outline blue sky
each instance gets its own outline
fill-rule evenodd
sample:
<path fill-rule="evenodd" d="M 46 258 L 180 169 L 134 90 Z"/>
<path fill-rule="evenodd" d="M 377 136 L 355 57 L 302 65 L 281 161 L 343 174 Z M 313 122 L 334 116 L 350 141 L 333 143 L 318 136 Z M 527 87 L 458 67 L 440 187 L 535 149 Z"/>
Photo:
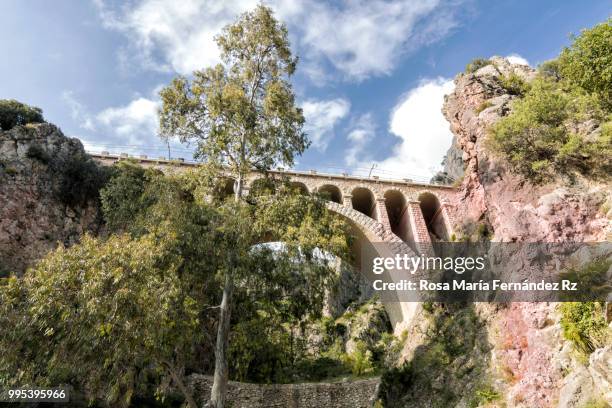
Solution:
<path fill-rule="evenodd" d="M 360 174 L 376 164 L 375 174 L 395 178 L 427 179 L 438 167 L 452 137 L 440 112 L 443 96 L 453 89 L 452 79 L 473 57 L 510 56 L 534 66 L 557 55 L 560 49 L 569 43 L 569 35 L 606 19 L 612 9 L 610 1 L 507 1 L 433 0 L 403 1 L 383 0 L 328 2 L 316 0 L 266 0 L 279 18 L 287 23 L 293 48 L 301 60 L 293 81 L 300 105 L 304 108 L 312 147 L 297 161 L 296 168 Z M 222 27 L 258 3 L 252 0 L 226 1 L 196 0 L 172 1 L 145 0 L 125 2 L 72 0 L 45 1 L 1 0 L 0 5 L 0 98 L 11 98 L 41 107 L 47 120 L 60 126 L 66 135 L 80 138 L 89 150 L 148 154 L 155 157 L 168 154 L 156 134 L 157 91 L 178 74 L 189 75 L 193 70 L 216 63 L 219 57 L 212 38 Z M 171 155 L 190 159 L 189 149 L 174 144 Z"/>

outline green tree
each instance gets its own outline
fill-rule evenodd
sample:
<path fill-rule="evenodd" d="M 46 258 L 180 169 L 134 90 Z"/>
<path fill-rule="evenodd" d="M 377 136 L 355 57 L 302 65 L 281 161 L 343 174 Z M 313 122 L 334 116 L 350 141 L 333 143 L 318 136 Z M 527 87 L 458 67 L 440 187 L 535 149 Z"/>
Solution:
<path fill-rule="evenodd" d="M 160 397 L 170 381 L 181 391 L 190 407 L 196 406 L 185 384 L 186 365 L 195 358 L 198 347 L 205 341 L 211 311 L 209 305 L 216 303 L 221 295 L 213 283 L 225 250 L 223 236 L 219 233 L 223 219 L 212 208 L 198 204 L 182 180 L 154 172 L 142 182 L 138 193 L 127 194 L 122 184 L 150 171 L 137 172 L 133 165 L 121 166 L 102 193 L 106 197 L 105 218 L 111 218 L 109 214 L 118 209 L 121 229 L 131 235 L 110 235 L 107 241 L 87 237 L 69 249 L 60 248 L 45 258 L 21 280 L 12 277 L 0 286 L 0 332 L 8 334 L 0 339 L 0 350 L 15 348 L 15 354 L 5 352 L 0 358 L 0 385 L 47 384 L 72 383 L 93 401 L 103 395 L 112 405 L 128 405 L 135 393 L 148 394 L 148 383 L 157 384 Z M 127 201 L 147 202 L 137 211 L 127 211 L 133 216 L 124 218 L 122 197 Z"/>
<path fill-rule="evenodd" d="M 8 130 L 18 125 L 24 125 L 28 123 L 39 123 L 44 122 L 41 108 L 29 106 L 15 100 L 0 99 L 0 130 Z"/>
<path fill-rule="evenodd" d="M 212 166 L 219 166 L 236 179 L 235 198 L 237 204 L 221 207 L 227 215 L 223 233 L 233 245 L 226 254 L 228 266 L 224 272 L 223 296 L 220 306 L 214 379 L 210 405 L 216 408 L 224 407 L 228 374 L 227 353 L 230 327 L 232 296 L 236 277 L 248 269 L 244 262 L 251 247 L 262 236 L 253 237 L 252 218 L 246 214 L 253 209 L 242 201 L 244 179 L 247 173 L 254 170 L 266 170 L 281 162 L 289 166 L 293 164 L 294 156 L 302 153 L 308 146 L 306 135 L 302 130 L 304 122 L 302 111 L 297 107 L 289 78 L 295 71 L 297 60 L 291 55 L 286 26 L 277 21 L 268 7 L 260 5 L 254 11 L 245 13 L 233 24 L 226 27 L 216 40 L 224 64 L 194 72 L 192 82 L 181 76 L 160 92 L 163 105 L 160 114 L 160 132 L 163 137 L 178 137 L 181 142 L 195 141 L 197 145 L 196 156 Z"/>
<path fill-rule="evenodd" d="M 608 108 L 612 108 L 612 18 L 599 24 L 590 29 L 583 30 L 579 36 L 575 37 L 571 46 L 564 49 L 559 58 L 559 69 L 562 77 L 590 92 L 597 94 Z"/>
<path fill-rule="evenodd" d="M 110 170 L 112 174 L 108 182 L 100 192 L 100 197 L 102 209 L 107 226 L 113 231 L 118 231 L 125 230 L 125 228 L 135 224 L 135 219 L 143 214 L 145 210 L 152 204 L 152 197 L 144 195 L 146 186 L 155 176 L 159 176 L 160 172 L 156 170 L 146 169 L 136 164 L 129 161 L 121 161 Z"/>
<path fill-rule="evenodd" d="M 0 384 L 8 386 L 72 384 L 85 391 L 91 401 L 102 396 L 113 406 L 128 406 L 134 394 L 141 391 L 147 377 L 159 378 L 158 384 L 165 384 L 164 377 L 171 378 L 185 396 L 191 408 L 198 407 L 184 382 L 184 365 L 193 355 L 193 342 L 203 335 L 199 318 L 202 307 L 180 275 L 181 259 L 175 254 L 175 241 L 149 235 L 136 239 L 123 235 L 110 237 L 106 242 L 85 235 L 81 243 L 68 249 L 61 247 L 45 258 L 21 280 L 12 277 L 0 290 L 0 324 L 3 334 L 0 344 L 3 350 L 14 350 L 0 355 Z"/>

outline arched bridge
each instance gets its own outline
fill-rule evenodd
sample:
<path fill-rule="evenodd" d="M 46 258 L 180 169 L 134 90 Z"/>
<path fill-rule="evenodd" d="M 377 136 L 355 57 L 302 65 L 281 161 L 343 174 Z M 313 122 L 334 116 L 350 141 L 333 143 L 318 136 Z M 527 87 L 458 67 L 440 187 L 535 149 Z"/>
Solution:
<path fill-rule="evenodd" d="M 321 193 L 329 199 L 328 207 L 348 220 L 357 234 L 357 238 L 354 249 L 358 264 L 363 265 L 371 264 L 369 259 L 361 259 L 364 253 L 373 253 L 377 256 L 392 256 L 396 253 L 428 253 L 431 249 L 433 240 L 448 241 L 453 234 L 453 224 L 450 203 L 457 190 L 452 187 L 417 183 L 407 179 L 401 180 L 381 179 L 377 177 L 361 177 L 344 174 L 326 174 L 317 172 L 287 171 L 280 169 L 268 172 L 272 176 L 287 176 L 293 185 L 306 193 Z M 184 171 L 199 164 L 175 160 L 151 159 L 144 156 L 130 158 L 126 155 L 113 155 L 103 152 L 89 154 L 99 163 L 109 165 L 128 158 L 138 161 L 142 166 L 157 168 L 165 172 Z M 416 310 L 416 305 L 403 302 L 386 302 L 385 306 L 396 332 L 399 332 L 411 322 Z M 263 176 L 259 173 L 251 173 L 247 178 L 245 185 L 247 189 L 254 187 Z M 388 248 L 389 253 L 379 254 L 381 245 L 372 245 L 383 242 L 387 244 L 381 247 Z M 232 189 L 233 181 L 228 179 L 228 189 Z M 374 251 L 364 251 L 365 246 Z"/>

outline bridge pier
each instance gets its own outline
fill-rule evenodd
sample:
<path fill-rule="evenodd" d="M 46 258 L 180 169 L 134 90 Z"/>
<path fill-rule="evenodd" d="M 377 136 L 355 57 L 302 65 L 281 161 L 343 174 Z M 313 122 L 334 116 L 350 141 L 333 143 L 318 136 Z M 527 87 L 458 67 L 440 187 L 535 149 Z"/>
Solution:
<path fill-rule="evenodd" d="M 346 195 L 343 195 L 343 206 L 350 208 L 353 208 L 352 201 L 352 195 L 348 194 L 344 194 Z"/>
<path fill-rule="evenodd" d="M 407 204 L 407 208 L 411 232 L 412 230 L 412 236 L 417 254 L 433 255 L 433 246 L 426 223 L 421 210 L 420 201 L 409 201 Z"/>
<path fill-rule="evenodd" d="M 390 222 L 385 202 L 385 198 L 377 198 L 376 201 L 376 209 L 375 207 L 376 218 L 384 227 L 386 232 L 390 232 L 392 231 Z"/>

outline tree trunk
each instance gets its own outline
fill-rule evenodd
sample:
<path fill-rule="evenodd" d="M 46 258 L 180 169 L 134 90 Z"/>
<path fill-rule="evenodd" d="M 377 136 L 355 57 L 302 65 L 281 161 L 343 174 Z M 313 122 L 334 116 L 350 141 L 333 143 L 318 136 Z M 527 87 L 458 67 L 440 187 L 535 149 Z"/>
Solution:
<path fill-rule="evenodd" d="M 174 367 L 167 362 L 167 367 L 170 374 L 172 378 L 181 391 L 187 402 L 189 408 L 199 408 L 192 394 L 185 384 L 182 380 L 180 375 L 179 375 Z"/>
<path fill-rule="evenodd" d="M 215 366 L 210 406 L 214 408 L 224 408 L 225 406 L 227 384 L 228 382 L 228 371 L 227 352 L 229 341 L 231 306 L 231 298 L 233 290 L 233 281 L 229 272 L 226 274 L 222 300 L 220 307 L 220 312 L 218 328 L 215 351 Z"/>
<path fill-rule="evenodd" d="M 225 408 L 226 395 L 228 380 L 228 370 L 227 351 L 229 344 L 230 323 L 231 311 L 231 300 L 233 289 L 233 284 L 232 271 L 237 264 L 232 256 L 230 263 L 230 267 L 226 272 L 220 311 L 216 343 L 215 352 L 215 367 L 209 407 L 216 408 Z M 244 162 L 245 136 L 243 133 L 241 140 L 241 161 L 238 167 L 238 171 L 235 195 L 236 202 L 240 201 L 243 193 L 244 176 L 242 167 Z"/>

